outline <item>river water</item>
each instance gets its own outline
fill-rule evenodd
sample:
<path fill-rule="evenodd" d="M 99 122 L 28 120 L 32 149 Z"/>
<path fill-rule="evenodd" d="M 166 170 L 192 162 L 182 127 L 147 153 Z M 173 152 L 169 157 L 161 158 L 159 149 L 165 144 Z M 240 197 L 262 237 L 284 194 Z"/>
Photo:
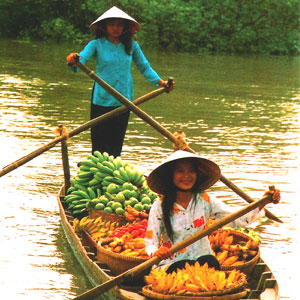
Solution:
<path fill-rule="evenodd" d="M 270 205 L 269 209 L 285 223 L 281 224 L 265 219 L 253 225 L 262 236 L 261 255 L 274 273 L 279 283 L 281 298 L 295 300 L 299 298 L 297 294 L 300 222 L 299 186 L 300 156 L 299 146 L 300 142 L 299 109 L 300 92 L 299 81 L 299 57 L 239 56 L 207 56 L 183 53 L 164 53 L 145 49 L 145 54 L 158 73 L 163 77 L 174 76 L 177 88 L 171 93 L 162 95 L 142 105 L 143 109 L 172 132 L 181 129 L 186 133 L 190 146 L 202 155 L 218 163 L 224 175 L 255 199 L 260 198 L 269 184 L 275 184 L 282 192 L 282 202 L 277 205 Z M 63 181 L 60 150 L 57 146 L 0 179 L 1 192 L 0 227 L 0 281 L 1 299 L 69 299 L 81 293 L 90 287 L 68 246 L 61 229 L 56 200 L 56 195 Z M 89 100 L 92 84 L 91 80 L 81 72 L 73 75 L 65 65 L 65 55 L 82 49 L 71 45 L 58 45 L 0 40 L 0 134 L 1 147 L 0 164 L 1 168 L 40 147 L 55 137 L 54 129 L 61 123 L 70 131 L 89 119 Z M 147 173 L 172 150 L 172 144 L 160 135 L 132 113 L 122 154 L 123 159 L 131 162 L 139 169 Z M 85 132 L 68 141 L 71 169 L 71 173 L 75 175 L 77 163 L 90 153 L 89 132 Z M 242 206 L 245 202 L 219 181 L 210 191 L 232 206 Z M 135 94 L 140 96 L 154 89 L 134 68 Z"/>

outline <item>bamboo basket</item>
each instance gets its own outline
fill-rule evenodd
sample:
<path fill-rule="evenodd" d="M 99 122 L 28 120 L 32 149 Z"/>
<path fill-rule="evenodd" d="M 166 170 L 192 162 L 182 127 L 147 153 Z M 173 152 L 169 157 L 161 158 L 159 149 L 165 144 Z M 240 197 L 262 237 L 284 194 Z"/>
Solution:
<path fill-rule="evenodd" d="M 233 266 L 227 266 L 221 265 L 221 270 L 228 271 L 235 269 L 239 270 L 244 273 L 246 274 L 250 274 L 258 261 L 260 257 L 260 249 L 258 248 L 257 254 L 248 261 L 242 264 Z M 226 229 L 227 232 L 228 230 L 230 234 L 234 236 L 233 243 L 233 244 L 241 242 L 248 242 L 246 241 L 251 240 L 253 239 L 249 236 L 243 233 L 234 230 Z M 220 232 L 224 229 L 219 229 Z"/>
<path fill-rule="evenodd" d="M 256 256 L 255 256 L 250 260 L 245 263 L 239 265 L 231 266 L 225 266 L 221 265 L 221 270 L 227 271 L 235 269 L 239 270 L 244 273 L 246 274 L 250 274 L 253 270 L 253 269 L 258 261 L 260 257 L 260 250 L 258 249 Z"/>
<path fill-rule="evenodd" d="M 113 252 L 102 247 L 104 244 L 108 243 L 112 240 L 111 239 L 107 239 L 97 244 L 97 258 L 99 262 L 104 263 L 111 269 L 113 275 L 116 276 L 142 263 L 146 261 L 148 260 L 146 258 L 142 258 L 123 255 L 116 253 Z"/>
<path fill-rule="evenodd" d="M 218 291 L 214 291 L 194 293 L 189 293 L 184 295 L 164 294 L 155 292 L 151 289 L 151 285 L 144 286 L 142 290 L 143 294 L 147 297 L 154 299 L 163 299 L 186 300 L 208 300 L 212 299 L 217 300 L 229 300 L 240 299 L 246 296 L 247 292 L 245 289 L 247 282 L 245 275 L 235 286 L 222 290 Z"/>
<path fill-rule="evenodd" d="M 153 292 L 149 286 L 145 286 L 144 288 L 143 286 L 142 292 L 147 298 L 152 299 L 176 300 L 237 300 L 241 299 L 247 295 L 247 291 L 246 290 L 236 293 L 228 294 L 224 295 L 204 296 L 190 296 L 186 295 L 182 296 L 171 295 L 161 294 L 154 292 Z"/>

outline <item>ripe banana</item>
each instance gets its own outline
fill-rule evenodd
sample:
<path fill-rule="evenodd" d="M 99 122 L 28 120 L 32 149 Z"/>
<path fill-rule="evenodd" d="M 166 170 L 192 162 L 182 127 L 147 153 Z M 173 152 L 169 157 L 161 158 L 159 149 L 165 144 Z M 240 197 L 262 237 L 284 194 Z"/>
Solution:
<path fill-rule="evenodd" d="M 186 264 L 185 269 L 178 269 L 175 273 L 175 271 L 170 274 L 167 274 L 164 269 L 153 269 L 149 275 L 145 276 L 145 280 L 148 285 L 151 285 L 151 289 L 155 292 L 174 295 L 190 295 L 191 293 L 197 295 L 197 293 L 213 291 L 220 291 L 224 289 L 242 283 L 246 284 L 246 276 L 239 271 L 235 270 L 228 272 L 222 271 L 218 271 L 213 268 L 209 268 L 206 264 L 202 266 L 194 264 L 196 265 Z"/>

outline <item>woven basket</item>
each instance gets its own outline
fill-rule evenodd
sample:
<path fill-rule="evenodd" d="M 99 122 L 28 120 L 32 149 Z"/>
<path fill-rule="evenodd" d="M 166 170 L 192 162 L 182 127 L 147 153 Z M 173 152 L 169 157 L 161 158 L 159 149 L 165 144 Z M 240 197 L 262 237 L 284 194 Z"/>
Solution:
<path fill-rule="evenodd" d="M 95 219 L 101 216 L 103 221 L 107 221 L 118 222 L 120 226 L 122 226 L 129 222 L 126 219 L 123 215 L 119 215 L 112 213 L 107 213 L 102 210 L 99 210 L 89 209 L 89 217 L 93 219 Z"/>
<path fill-rule="evenodd" d="M 239 270 L 244 273 L 246 274 L 250 274 L 260 257 L 260 252 L 259 247 L 257 253 L 252 259 L 242 264 L 233 266 L 227 266 L 221 265 L 221 270 L 227 271 L 235 269 Z M 248 240 L 252 240 L 252 238 L 251 237 L 247 235 L 237 231 L 225 229 L 227 230 L 231 236 L 232 234 L 234 238 L 233 240 L 233 244 L 235 244 L 241 242 L 245 242 L 245 244 Z M 222 229 L 221 229 L 218 231 L 222 231 Z"/>
<path fill-rule="evenodd" d="M 227 271 L 235 269 L 239 270 L 244 273 L 246 274 L 250 274 L 255 266 L 260 257 L 260 251 L 258 248 L 258 251 L 256 255 L 250 260 L 245 263 L 239 265 L 231 266 L 225 266 L 221 265 L 221 270 Z"/>
<path fill-rule="evenodd" d="M 206 299 L 208 299 L 207 297 L 211 297 L 214 299 L 216 298 L 214 297 L 226 295 L 227 296 L 234 293 L 239 293 L 244 290 L 247 284 L 246 274 L 242 274 L 239 280 L 232 286 L 228 288 L 222 290 L 212 291 L 199 292 L 195 293 L 190 292 L 187 294 L 179 296 L 177 295 L 170 295 L 160 294 L 151 290 L 151 285 L 145 286 L 147 287 L 147 291 L 149 291 L 156 294 L 164 296 L 171 296 L 175 298 L 173 299 L 184 299 L 188 298 L 195 299 L 199 299 L 194 297 L 206 297 Z M 161 298 L 164 299 L 170 299 L 168 298 Z M 227 299 L 225 300 L 229 299 L 231 298 L 225 298 Z M 179 297 L 181 298 L 176 298 Z M 172 299 L 174 298 L 169 298 Z"/>
<path fill-rule="evenodd" d="M 105 240 L 104 240 L 100 243 L 98 243 L 97 250 L 97 258 L 99 262 L 104 263 L 111 269 L 113 275 L 116 276 L 146 261 L 147 259 L 122 255 L 108 250 L 102 247 L 102 245 L 109 243 L 112 239 L 107 239 Z"/>
<path fill-rule="evenodd" d="M 200 295 L 184 295 L 180 296 L 174 295 L 169 295 L 157 293 L 152 291 L 151 286 L 144 286 L 142 290 L 142 292 L 147 298 L 154 299 L 176 300 L 211 300 L 209 299 L 218 300 L 236 300 L 241 299 L 246 296 L 247 292 L 246 290 L 241 291 L 239 292 L 222 295 L 217 295 L 203 296 L 199 294 Z"/>

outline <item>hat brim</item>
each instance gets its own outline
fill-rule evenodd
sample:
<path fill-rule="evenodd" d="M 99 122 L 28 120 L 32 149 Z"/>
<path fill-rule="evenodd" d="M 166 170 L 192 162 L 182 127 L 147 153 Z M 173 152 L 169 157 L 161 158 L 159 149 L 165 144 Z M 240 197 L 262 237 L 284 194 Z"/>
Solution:
<path fill-rule="evenodd" d="M 134 33 L 140 30 L 141 29 L 141 25 L 133 18 L 124 12 L 120 9 L 114 6 L 113 7 L 105 12 L 100 16 L 93 22 L 90 25 L 90 27 L 95 28 L 101 27 L 99 28 L 105 31 L 106 29 L 103 25 L 103 21 L 108 20 L 106 19 L 111 19 L 115 18 L 122 19 L 129 21 L 130 25 L 130 32 Z"/>
<path fill-rule="evenodd" d="M 147 179 L 147 183 L 150 189 L 156 193 L 164 195 L 168 191 L 166 191 L 168 184 L 168 170 L 171 164 L 178 160 L 188 158 L 192 158 L 196 160 L 199 172 L 197 173 L 201 174 L 199 185 L 197 188 L 199 192 L 207 189 L 216 183 L 220 179 L 221 173 L 219 166 L 215 163 L 210 160 L 201 157 L 196 154 L 191 153 L 186 151 L 178 150 L 171 155 L 150 173 Z"/>

